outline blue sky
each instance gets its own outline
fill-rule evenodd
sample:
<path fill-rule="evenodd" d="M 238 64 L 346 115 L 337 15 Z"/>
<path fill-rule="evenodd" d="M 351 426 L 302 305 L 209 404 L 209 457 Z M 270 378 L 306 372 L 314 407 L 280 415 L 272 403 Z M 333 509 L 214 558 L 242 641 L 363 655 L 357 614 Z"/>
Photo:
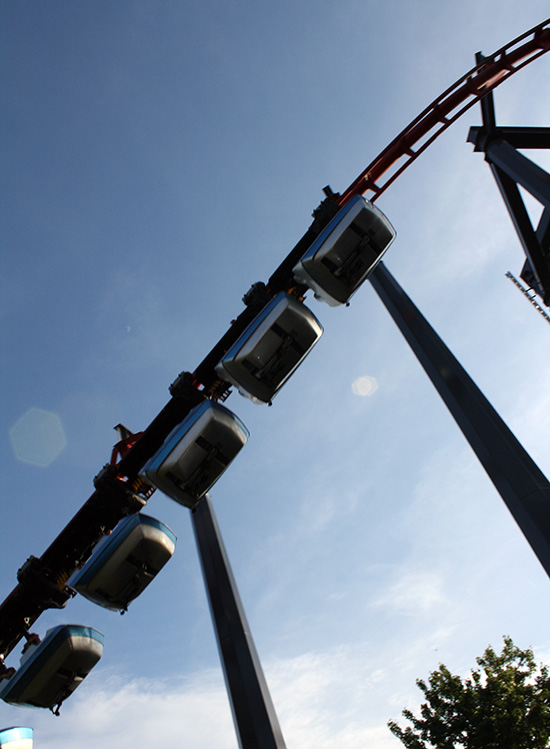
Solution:
<path fill-rule="evenodd" d="M 16 570 L 30 554 L 40 555 L 92 491 L 92 478 L 108 459 L 119 421 L 136 431 L 147 425 L 168 399 L 168 386 L 181 370 L 194 369 L 242 308 L 241 297 L 253 282 L 266 279 L 306 229 L 326 183 L 339 192 L 426 105 L 473 65 L 475 51 L 490 53 L 546 17 L 546 3 L 478 2 L 241 2 L 4 3 L 2 10 L 3 290 L 2 526 L 0 596 L 10 593 Z M 315 349 L 268 409 L 233 394 L 227 403 L 252 432 L 248 444 L 211 494 L 288 747 L 389 749 L 399 746 L 385 723 L 419 702 L 415 682 L 442 663 L 465 675 L 486 646 L 509 634 L 520 647 L 533 646 L 539 660 L 550 661 L 548 578 L 371 287 L 366 283 L 346 310 L 308 300 L 326 331 Z M 519 276 L 523 255 L 487 165 L 466 141 L 469 126 L 481 121 L 476 107 L 437 141 L 377 202 L 399 232 L 386 263 L 546 474 L 550 473 L 548 325 L 504 276 L 507 269 Z M 48 713 L 0 705 L 0 726 L 33 725 L 40 749 L 89 748 L 105 740 L 120 748 L 175 742 L 192 747 L 237 747 L 187 510 L 156 493 L 146 511 L 168 524 L 179 537 L 175 557 L 123 618 L 77 598 L 62 612 L 47 612 L 33 628 L 40 634 L 64 621 L 90 625 L 106 634 L 102 661 L 55 718 Z M 548 58 L 543 56 L 496 91 L 497 121 L 504 125 L 549 125 Z M 9 434 L 31 408 L 57 415 L 51 434 L 39 418 L 23 449 L 49 452 L 61 425 L 66 444 L 46 467 L 17 460 Z M 369 398 L 354 395 L 351 384 L 362 375 L 375 378 L 379 387 Z"/>

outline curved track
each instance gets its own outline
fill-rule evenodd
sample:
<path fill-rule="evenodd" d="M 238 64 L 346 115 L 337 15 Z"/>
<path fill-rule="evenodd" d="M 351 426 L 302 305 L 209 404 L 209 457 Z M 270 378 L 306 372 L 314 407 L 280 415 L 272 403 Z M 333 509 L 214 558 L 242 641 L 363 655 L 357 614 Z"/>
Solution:
<path fill-rule="evenodd" d="M 373 203 L 393 182 L 429 145 L 474 104 L 520 69 L 546 52 L 550 49 L 550 18 L 513 40 L 490 56 L 486 57 L 439 96 L 422 112 L 381 152 L 343 193 L 339 199 L 339 204 L 344 205 L 355 195 L 370 192 L 369 198 Z"/>
<path fill-rule="evenodd" d="M 193 373 L 180 375 L 170 389 L 172 398 L 144 432 L 122 440 L 115 448 L 111 462 L 94 480 L 96 490 L 39 559 L 32 556 L 17 573 L 19 583 L 0 606 L 0 679 L 2 675 L 3 657 L 9 654 L 45 609 L 63 606 L 71 596 L 65 585 L 70 574 L 89 557 L 95 543 L 127 514 L 139 511 L 153 492 L 138 479 L 139 468 L 158 448 L 172 428 L 181 421 L 197 401 L 205 397 L 224 400 L 230 392 L 228 384 L 217 380 L 213 367 L 255 316 L 265 301 L 265 295 L 271 296 L 283 289 L 297 296 L 305 294 L 307 287 L 296 287 L 291 270 L 334 214 L 355 195 L 371 192 L 370 200 L 375 201 L 415 159 L 445 130 L 474 104 L 514 73 L 550 49 L 550 18 L 500 49 L 471 70 L 438 97 L 389 144 L 341 195 L 326 190 L 328 197 L 314 213 L 314 223 L 273 274 L 258 296 L 247 301 L 247 307 Z"/>

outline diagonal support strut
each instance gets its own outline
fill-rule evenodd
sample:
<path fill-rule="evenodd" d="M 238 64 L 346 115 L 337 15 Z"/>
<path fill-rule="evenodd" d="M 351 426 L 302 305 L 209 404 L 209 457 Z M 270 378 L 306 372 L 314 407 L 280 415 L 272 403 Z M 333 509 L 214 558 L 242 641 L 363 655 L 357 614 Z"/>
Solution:
<path fill-rule="evenodd" d="M 492 91 L 481 100 L 483 126 L 471 127 L 468 136 L 468 142 L 473 142 L 475 151 L 483 151 L 490 167 L 526 255 L 526 260 L 521 276 L 542 299 L 550 307 L 550 175 L 516 149 L 541 149 L 550 148 L 550 128 L 536 127 L 497 127 L 496 122 L 493 96 Z M 519 189 L 520 186 L 531 194 L 541 205 L 543 209 L 537 228 L 533 226 Z"/>

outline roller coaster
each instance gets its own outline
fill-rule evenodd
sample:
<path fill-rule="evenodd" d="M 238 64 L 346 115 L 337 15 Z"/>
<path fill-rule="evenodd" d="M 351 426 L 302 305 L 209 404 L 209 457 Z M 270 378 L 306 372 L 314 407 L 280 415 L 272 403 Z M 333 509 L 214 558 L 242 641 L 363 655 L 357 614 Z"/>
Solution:
<path fill-rule="evenodd" d="M 413 162 L 451 125 L 477 102 L 482 102 L 486 126 L 491 118 L 487 103 L 492 91 L 512 75 L 550 50 L 550 20 L 546 20 L 487 57 L 478 56 L 477 64 L 431 103 L 376 157 L 342 193 L 334 193 L 329 186 L 324 188 L 325 197 L 313 213 L 313 221 L 303 236 L 266 281 L 253 285 L 243 298 L 245 306 L 226 332 L 194 370 L 182 372 L 169 387 L 171 398 L 150 424 L 141 432 L 133 434 L 121 425 L 117 427 L 120 439 L 114 447 L 111 458 L 94 479 L 94 492 L 40 557 L 31 556 L 17 572 L 17 585 L 0 606 L 0 680 L 11 678 L 15 671 L 4 666 L 4 660 L 22 638 L 31 639 L 30 628 L 45 610 L 64 607 L 75 592 L 66 582 L 90 557 L 98 542 L 113 531 L 121 521 L 141 511 L 157 487 L 193 509 L 210 486 L 201 473 L 202 489 L 192 500 L 182 501 L 179 496 L 190 497 L 180 488 L 174 497 L 167 482 L 168 469 L 159 477 L 167 455 L 166 444 L 183 424 L 188 424 L 191 417 L 226 418 L 223 404 L 240 381 L 238 372 L 253 371 L 252 358 L 263 356 L 253 347 L 239 358 L 254 329 L 268 319 L 274 321 L 269 330 L 279 336 L 276 350 L 295 357 L 286 374 L 290 374 L 306 354 L 296 353 L 302 343 L 281 329 L 284 314 L 303 315 L 305 294 L 310 290 L 323 293 L 323 284 L 316 288 L 305 259 L 324 249 L 324 242 L 335 230 L 343 215 L 360 199 L 360 206 L 374 215 L 374 203 Z M 550 289 L 547 273 L 550 217 L 550 205 L 546 204 L 545 215 L 538 232 L 539 245 L 546 254 L 541 259 L 527 254 L 534 289 L 548 305 Z M 360 272 L 353 290 L 379 266 L 381 274 L 375 284 L 381 285 L 383 264 L 379 261 L 385 245 L 370 268 Z M 272 391 L 257 391 L 260 402 L 268 403 L 279 385 L 274 385 Z M 277 373 L 272 360 L 262 362 L 262 372 Z M 323 260 L 326 271 L 332 261 L 328 255 Z M 360 236 L 361 248 L 365 246 L 366 229 Z M 308 318 L 309 331 L 315 329 L 315 322 Z M 210 460 L 222 453 L 210 450 Z M 332 275 L 345 275 L 342 266 Z M 347 303 L 347 296 L 333 303 Z M 281 310 L 274 318 L 274 308 Z"/>

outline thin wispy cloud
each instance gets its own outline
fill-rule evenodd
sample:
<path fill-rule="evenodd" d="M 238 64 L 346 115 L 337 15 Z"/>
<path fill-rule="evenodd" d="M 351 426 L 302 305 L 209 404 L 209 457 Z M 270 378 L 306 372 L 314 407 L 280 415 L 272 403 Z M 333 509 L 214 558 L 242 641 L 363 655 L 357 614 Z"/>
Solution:
<path fill-rule="evenodd" d="M 394 611 L 401 615 L 424 617 L 431 612 L 437 611 L 439 615 L 449 601 L 444 592 L 444 581 L 441 576 L 431 572 L 413 572 L 404 575 L 371 602 L 371 606 L 384 608 L 388 612 Z"/>
<path fill-rule="evenodd" d="M 95 673 L 63 707 L 60 719 L 35 711 L 25 716 L 34 726 L 36 743 L 45 749 L 94 749 L 105 735 L 116 749 L 132 749 L 143 746 L 188 746 L 194 749 L 234 749 L 237 744 L 225 689 L 219 673 L 210 671 L 199 672 L 189 679 L 126 679 L 108 673 L 102 684 L 101 674 Z M 384 724 L 372 725 L 365 717 L 365 711 L 372 699 L 379 700 L 379 693 L 388 689 L 387 674 L 377 658 L 370 676 L 365 678 L 363 652 L 354 653 L 343 647 L 326 653 L 307 653 L 295 658 L 268 662 L 265 669 L 287 745 L 301 749 L 332 749 L 335 745 L 342 749 L 386 749 L 397 745 Z M 357 673 L 353 685 L 347 675 L 350 668 Z"/>

